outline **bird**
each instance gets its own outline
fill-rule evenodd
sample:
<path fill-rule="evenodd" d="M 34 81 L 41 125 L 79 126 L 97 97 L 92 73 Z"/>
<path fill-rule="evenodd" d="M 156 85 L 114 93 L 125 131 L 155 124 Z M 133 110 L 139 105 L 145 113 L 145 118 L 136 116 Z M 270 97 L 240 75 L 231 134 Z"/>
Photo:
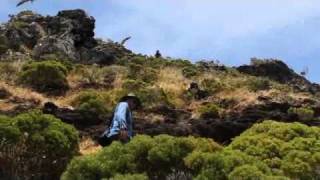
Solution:
<path fill-rule="evenodd" d="M 25 3 L 30 1 L 31 2 L 35 1 L 33 0 L 22 0 L 16 5 L 17 7 L 20 6 Z"/>
<path fill-rule="evenodd" d="M 123 45 L 129 40 L 131 39 L 131 36 L 127 37 L 126 38 L 122 40 L 120 44 Z"/>

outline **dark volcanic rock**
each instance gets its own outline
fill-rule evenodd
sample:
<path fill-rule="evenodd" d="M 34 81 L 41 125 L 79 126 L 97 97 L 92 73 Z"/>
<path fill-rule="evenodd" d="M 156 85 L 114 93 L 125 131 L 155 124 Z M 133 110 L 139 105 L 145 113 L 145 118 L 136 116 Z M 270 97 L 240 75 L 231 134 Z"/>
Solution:
<path fill-rule="evenodd" d="M 0 87 L 0 99 L 5 99 L 11 96 L 11 94 L 8 90 L 3 87 Z"/>
<path fill-rule="evenodd" d="M 80 129 L 86 128 L 86 127 L 95 125 L 100 124 L 104 121 L 105 118 L 97 115 L 90 116 L 90 118 L 89 118 L 80 111 L 67 108 L 61 108 L 51 102 L 46 102 L 48 103 L 45 103 L 43 108 L 42 111 L 47 114 L 51 114 L 60 119 L 64 122 L 67 123 L 72 124 L 76 127 Z"/>
<path fill-rule="evenodd" d="M 320 86 L 312 83 L 302 76 L 301 76 L 296 73 L 291 69 L 283 62 L 279 60 L 272 59 L 262 60 L 254 58 L 251 61 L 251 65 L 246 65 L 240 66 L 236 69 L 240 72 L 256 76 L 265 77 L 266 77 L 279 82 L 288 84 L 292 85 L 295 89 L 302 91 L 307 91 L 313 93 L 315 93 L 320 92 Z"/>
<path fill-rule="evenodd" d="M 87 63 L 110 64 L 114 62 L 118 58 L 132 54 L 132 52 L 123 46 L 117 43 L 111 42 L 105 42 L 101 40 L 96 40 L 94 37 L 95 19 L 92 17 L 87 15 L 83 10 L 78 9 L 76 10 L 69 10 L 61 11 L 55 16 L 42 16 L 31 11 L 24 11 L 16 15 L 12 15 L 9 22 L 1 26 L 0 36 L 6 36 L 8 43 L 11 50 L 29 54 L 35 59 L 55 59 L 68 59 L 76 62 Z"/>

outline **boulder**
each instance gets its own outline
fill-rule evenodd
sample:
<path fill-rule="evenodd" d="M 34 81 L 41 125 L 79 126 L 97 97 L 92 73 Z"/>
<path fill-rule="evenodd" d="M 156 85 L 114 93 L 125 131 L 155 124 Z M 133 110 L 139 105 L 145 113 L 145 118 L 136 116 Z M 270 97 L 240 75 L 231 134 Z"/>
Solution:
<path fill-rule="evenodd" d="M 242 73 L 253 75 L 253 76 L 266 77 L 270 79 L 281 83 L 285 83 L 290 85 L 294 87 L 296 90 L 300 91 L 304 91 L 314 93 L 316 93 L 320 91 L 320 86 L 312 83 L 302 76 L 296 73 L 291 69 L 283 62 L 279 60 L 273 59 L 260 59 L 252 58 L 251 60 L 251 64 L 249 65 L 244 65 L 237 67 L 237 70 Z"/>
<path fill-rule="evenodd" d="M 8 40 L 8 45 L 13 52 L 20 52 L 24 54 L 31 54 L 33 59 L 39 60 L 46 59 L 63 59 L 81 63 L 93 64 L 93 63 L 105 65 L 114 63 L 116 59 L 132 54 L 130 50 L 126 49 L 123 45 L 110 41 L 106 42 L 94 38 L 95 19 L 91 16 L 88 16 L 85 11 L 79 9 L 74 10 L 69 10 L 61 11 L 55 16 L 42 16 L 31 11 L 24 11 L 16 15 L 11 15 L 9 22 L 2 25 L 0 31 L 0 36 L 6 37 Z M 6 59 L 12 59 L 7 54 Z M 0 59 L 4 59 L 1 56 Z"/>
<path fill-rule="evenodd" d="M 2 87 L 0 87 L 0 99 L 5 99 L 11 96 L 12 95 L 6 88 Z"/>

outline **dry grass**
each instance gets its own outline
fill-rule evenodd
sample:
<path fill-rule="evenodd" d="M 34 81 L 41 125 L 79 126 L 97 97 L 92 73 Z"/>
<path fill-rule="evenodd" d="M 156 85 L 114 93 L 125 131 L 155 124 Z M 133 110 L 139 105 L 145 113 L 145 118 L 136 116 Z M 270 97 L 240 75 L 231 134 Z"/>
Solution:
<path fill-rule="evenodd" d="M 187 89 L 189 85 L 192 81 L 188 79 L 185 78 L 182 74 L 181 69 L 167 67 L 162 69 L 161 69 L 158 76 L 158 80 L 156 83 L 159 87 L 163 89 L 166 94 L 168 94 L 169 98 L 175 106 L 179 108 L 184 107 L 185 103 L 183 99 L 180 99 Z"/>
<path fill-rule="evenodd" d="M 24 88 L 11 85 L 8 84 L 2 81 L 0 81 L 0 87 L 5 89 L 12 95 L 6 100 L 4 100 L 0 102 L 0 110 L 7 111 L 8 111 L 15 107 L 16 104 L 30 102 L 34 104 L 42 105 L 46 102 L 48 101 L 52 101 L 54 100 L 47 97 L 28 88 Z"/>
<path fill-rule="evenodd" d="M 89 137 L 86 137 L 81 140 L 79 145 L 80 153 L 83 155 L 93 154 L 96 153 L 102 149 L 102 147 L 95 142 Z"/>

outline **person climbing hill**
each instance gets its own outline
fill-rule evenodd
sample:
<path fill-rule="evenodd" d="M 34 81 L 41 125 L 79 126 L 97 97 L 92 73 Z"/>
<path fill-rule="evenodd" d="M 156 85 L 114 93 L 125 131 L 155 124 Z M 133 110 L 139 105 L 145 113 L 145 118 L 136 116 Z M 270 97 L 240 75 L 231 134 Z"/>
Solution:
<path fill-rule="evenodd" d="M 132 111 L 141 108 L 142 106 L 140 99 L 136 96 L 131 93 L 121 98 L 115 109 L 115 110 L 111 119 L 111 123 L 100 137 L 98 141 L 101 146 L 106 146 L 110 145 L 113 141 L 120 141 L 124 143 L 128 142 L 133 136 L 133 122 Z"/>

